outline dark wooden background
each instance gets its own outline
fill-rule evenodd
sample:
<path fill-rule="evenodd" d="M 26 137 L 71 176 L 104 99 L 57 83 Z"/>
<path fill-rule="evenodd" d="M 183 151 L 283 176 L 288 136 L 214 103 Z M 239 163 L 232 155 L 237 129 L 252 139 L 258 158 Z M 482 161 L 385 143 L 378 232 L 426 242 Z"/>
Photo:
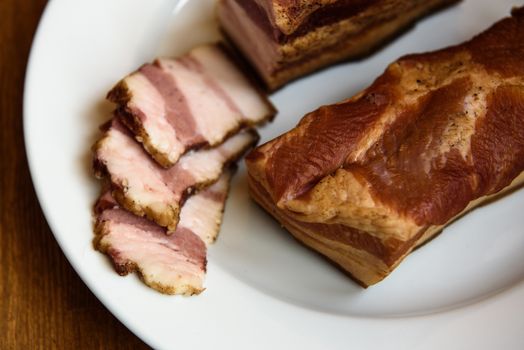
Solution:
<path fill-rule="evenodd" d="M 54 239 L 38 204 L 30 178 L 23 145 L 22 114 L 23 86 L 26 64 L 33 36 L 41 14 L 46 4 L 45 0 L 0 0 L 0 298 L 0 349 L 139 349 L 147 347 L 107 311 L 82 282 L 68 263 Z"/>

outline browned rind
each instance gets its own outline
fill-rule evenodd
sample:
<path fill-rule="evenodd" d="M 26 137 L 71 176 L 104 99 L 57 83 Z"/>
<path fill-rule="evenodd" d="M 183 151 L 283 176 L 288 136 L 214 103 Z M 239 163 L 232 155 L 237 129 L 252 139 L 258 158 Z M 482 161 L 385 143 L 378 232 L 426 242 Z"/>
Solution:
<path fill-rule="evenodd" d="M 287 18 L 296 23 L 285 33 L 273 23 L 266 23 L 270 20 L 264 15 L 259 14 L 251 19 L 252 26 L 262 29 L 266 37 L 257 39 L 245 39 L 241 41 L 256 40 L 263 40 L 273 44 L 278 55 L 271 62 L 271 66 L 264 68 L 257 66 L 255 54 L 244 48 L 242 53 L 252 63 L 268 90 L 273 91 L 292 81 L 330 65 L 349 59 L 354 60 L 369 56 L 403 33 L 423 17 L 456 3 L 460 0 L 433 0 L 420 2 L 398 1 L 382 1 L 368 2 L 362 1 L 337 1 L 320 5 L 318 2 L 302 1 L 291 12 L 309 12 L 313 6 L 316 10 L 311 12 L 311 16 L 305 16 L 297 22 L 297 18 Z M 286 19 L 286 10 L 290 5 L 286 3 L 277 5 L 278 1 L 273 1 L 272 6 L 278 7 L 281 21 Z M 255 0 L 247 0 L 243 2 L 236 2 L 245 10 L 257 7 L 249 5 Z M 222 30 L 230 41 L 235 36 L 225 30 L 229 25 L 222 23 Z M 226 1 L 222 0 L 218 5 L 226 9 Z M 236 42 L 237 47 L 245 46 L 245 43 Z M 373 22 L 373 17 L 382 19 Z M 334 13 L 323 15 L 325 11 Z M 395 9 L 403 7 L 404 11 Z"/>

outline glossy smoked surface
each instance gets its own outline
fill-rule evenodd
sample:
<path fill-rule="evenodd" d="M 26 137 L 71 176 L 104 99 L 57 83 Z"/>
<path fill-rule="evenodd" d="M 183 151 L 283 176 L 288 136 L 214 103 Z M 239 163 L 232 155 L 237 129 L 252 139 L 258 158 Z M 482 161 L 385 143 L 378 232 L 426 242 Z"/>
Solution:
<path fill-rule="evenodd" d="M 419 226 L 442 225 L 463 210 L 472 200 L 498 192 L 524 170 L 524 96 L 523 73 L 524 8 L 514 11 L 513 18 L 506 18 L 465 44 L 432 53 L 406 56 L 393 64 L 363 93 L 349 100 L 336 104 L 322 107 L 304 117 L 296 128 L 271 142 L 266 174 L 275 201 L 292 199 L 303 195 L 323 178 L 341 167 L 369 185 L 374 198 L 402 214 L 412 218 Z M 378 128 L 381 136 L 366 150 L 366 141 Z M 386 113 L 394 115 L 393 122 L 383 122 Z M 426 82 L 431 86 L 427 90 L 421 86 Z M 479 102 L 481 95 L 485 95 L 485 102 Z"/>

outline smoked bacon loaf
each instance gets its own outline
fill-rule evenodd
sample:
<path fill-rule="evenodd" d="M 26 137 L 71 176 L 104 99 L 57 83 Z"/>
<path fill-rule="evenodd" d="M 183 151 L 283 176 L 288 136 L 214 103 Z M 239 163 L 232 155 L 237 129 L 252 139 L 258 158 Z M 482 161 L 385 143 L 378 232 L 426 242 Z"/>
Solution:
<path fill-rule="evenodd" d="M 416 21 L 424 15 L 444 6 L 457 2 L 456 0 L 268 0 L 219 0 L 218 15 L 222 29 L 235 45 L 251 63 L 270 90 L 276 89 L 289 81 L 341 60 L 366 55 Z"/>
<path fill-rule="evenodd" d="M 254 199 L 304 244 L 332 260 L 364 286 L 375 284 L 384 278 L 416 247 L 432 237 L 453 220 L 476 206 L 521 186 L 524 180 L 524 8 L 520 8 L 468 42 L 434 52 L 404 56 L 393 63 L 366 89 L 355 96 L 336 104 L 321 107 L 305 116 L 294 129 L 255 149 L 247 158 L 250 190 Z"/>

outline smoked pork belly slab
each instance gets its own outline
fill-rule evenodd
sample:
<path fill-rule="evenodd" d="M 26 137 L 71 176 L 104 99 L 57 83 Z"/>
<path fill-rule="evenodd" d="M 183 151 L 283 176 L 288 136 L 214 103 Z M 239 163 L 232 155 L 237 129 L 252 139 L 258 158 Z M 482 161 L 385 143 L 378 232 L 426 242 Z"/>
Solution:
<path fill-rule="evenodd" d="M 113 195 L 120 205 L 138 216 L 144 216 L 171 231 L 175 230 L 179 219 L 180 209 L 186 198 L 193 193 L 215 182 L 219 177 L 225 167 L 237 160 L 251 148 L 255 145 L 259 138 L 257 132 L 251 129 L 242 131 L 229 138 L 223 143 L 215 148 L 203 149 L 185 154 L 173 167 L 166 169 L 157 164 L 134 139 L 125 126 L 117 119 L 113 119 L 107 126 L 103 136 L 93 147 L 94 157 L 94 167 L 98 177 L 108 177 L 112 185 Z"/>
<path fill-rule="evenodd" d="M 390 65 L 371 86 L 355 96 L 339 103 L 322 107 L 306 115 L 294 129 L 257 148 L 246 158 L 251 193 L 256 201 L 267 210 L 300 241 L 334 261 L 365 286 L 377 283 L 390 273 L 412 249 L 441 231 L 443 227 L 472 208 L 520 187 L 524 182 L 524 17 L 524 8 L 520 8 L 468 42 L 434 52 L 404 56 Z"/>
<path fill-rule="evenodd" d="M 136 138 L 155 159 L 165 167 L 173 166 L 183 154 L 192 149 L 219 144 L 243 127 L 258 125 L 273 118 L 276 111 L 267 98 L 247 76 L 221 43 L 196 47 L 183 56 L 175 59 L 161 58 L 150 64 L 144 64 L 135 72 L 122 79 L 108 94 L 108 99 L 116 104 L 116 114 L 133 132 Z"/>
<path fill-rule="evenodd" d="M 222 29 L 254 67 L 269 89 L 273 90 L 296 78 L 341 60 L 364 56 L 372 51 L 423 16 L 445 6 L 457 2 L 457 0 L 219 0 L 218 15 Z"/>
<path fill-rule="evenodd" d="M 219 231 L 232 173 L 231 169 L 226 171 L 216 183 L 189 198 L 182 208 L 179 223 L 175 231 L 169 234 L 164 228 L 147 219 L 135 215 L 120 207 L 111 195 L 110 189 L 102 194 L 95 207 L 96 219 L 94 244 L 96 249 L 107 255 L 111 259 L 116 270 L 121 275 L 126 275 L 131 272 L 137 272 L 142 280 L 150 287 L 167 294 L 183 294 L 187 295 L 198 294 L 202 291 L 206 268 L 206 245 L 213 242 Z"/>

